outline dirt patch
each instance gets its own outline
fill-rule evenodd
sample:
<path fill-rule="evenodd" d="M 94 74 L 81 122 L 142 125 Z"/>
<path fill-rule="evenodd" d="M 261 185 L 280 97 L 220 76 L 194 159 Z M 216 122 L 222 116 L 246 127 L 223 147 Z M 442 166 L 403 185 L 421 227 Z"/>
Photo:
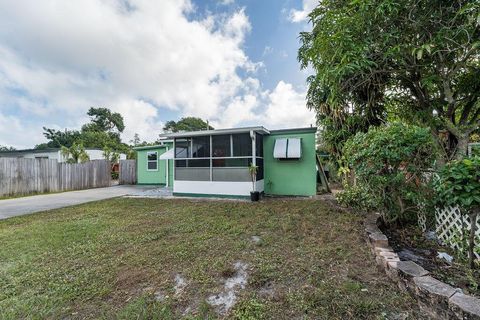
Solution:
<path fill-rule="evenodd" d="M 418 264 L 431 273 L 437 279 L 454 287 L 462 289 L 464 293 L 470 294 L 474 296 L 480 297 L 480 270 L 471 270 L 466 264 L 451 248 L 441 245 L 432 237 L 424 234 L 419 228 L 413 225 L 409 225 L 401 229 L 395 229 L 382 226 L 382 230 L 388 238 L 390 244 L 401 260 L 410 260 Z M 453 257 L 453 261 L 449 261 L 450 257 Z"/>
<path fill-rule="evenodd" d="M 233 307 L 237 300 L 237 294 L 239 290 L 244 289 L 247 283 L 247 276 L 248 278 L 247 270 L 248 264 L 241 262 L 236 262 L 234 266 L 235 273 L 230 277 L 225 280 L 224 289 L 223 291 L 215 295 L 210 296 L 207 300 L 209 304 L 216 308 L 217 312 L 222 315 L 226 313 Z"/>

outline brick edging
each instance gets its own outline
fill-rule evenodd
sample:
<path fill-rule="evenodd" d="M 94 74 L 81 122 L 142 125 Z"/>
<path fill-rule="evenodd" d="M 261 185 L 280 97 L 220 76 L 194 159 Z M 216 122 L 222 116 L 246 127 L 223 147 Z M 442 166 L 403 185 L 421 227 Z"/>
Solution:
<path fill-rule="evenodd" d="M 375 257 L 377 265 L 387 274 L 387 276 L 397 284 L 399 288 L 409 293 L 417 300 L 420 310 L 433 319 L 447 319 L 480 320 L 480 299 L 462 293 L 461 289 L 455 288 L 436 279 L 430 276 L 428 271 L 412 261 L 401 261 L 399 257 L 389 245 L 388 239 L 378 226 L 380 215 L 376 214 L 368 214 L 365 220 L 364 225 L 367 236 L 368 243 Z"/>

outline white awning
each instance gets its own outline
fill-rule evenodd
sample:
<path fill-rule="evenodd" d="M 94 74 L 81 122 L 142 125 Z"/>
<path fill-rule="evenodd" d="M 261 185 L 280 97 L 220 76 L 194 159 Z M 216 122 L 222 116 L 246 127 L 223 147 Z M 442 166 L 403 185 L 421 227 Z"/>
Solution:
<path fill-rule="evenodd" d="M 287 158 L 287 139 L 283 138 L 280 138 L 275 140 L 274 150 L 273 154 L 274 158 L 278 159 L 282 159 Z"/>
<path fill-rule="evenodd" d="M 301 159 L 301 138 L 279 138 L 275 140 L 273 156 L 277 159 Z"/>
<path fill-rule="evenodd" d="M 300 159 L 301 157 L 301 139 L 299 138 L 290 138 L 288 139 L 287 158 L 294 159 Z"/>
<path fill-rule="evenodd" d="M 172 149 L 174 148 L 170 149 L 161 155 L 160 155 L 159 159 L 162 160 L 167 160 L 174 159 L 174 149 Z"/>

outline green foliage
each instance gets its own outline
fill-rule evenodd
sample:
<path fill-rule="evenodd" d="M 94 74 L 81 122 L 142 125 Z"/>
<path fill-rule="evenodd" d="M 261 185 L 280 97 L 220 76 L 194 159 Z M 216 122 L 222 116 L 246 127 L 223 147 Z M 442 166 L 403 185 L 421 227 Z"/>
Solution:
<path fill-rule="evenodd" d="M 477 217 L 480 213 L 480 157 L 474 157 L 453 161 L 442 168 L 437 179 L 434 184 L 438 199 L 437 204 L 445 206 L 458 206 L 462 215 L 469 215 L 471 224 L 468 246 L 469 252 L 470 266 L 473 270 L 475 266 L 475 257 L 474 253 L 475 247 L 475 235 L 477 223 Z M 463 236 L 462 241 L 467 239 Z"/>
<path fill-rule="evenodd" d="M 120 158 L 120 154 L 119 153 L 114 151 L 107 147 L 106 146 L 103 150 L 103 156 L 106 160 L 110 161 L 112 165 L 118 163 Z"/>
<path fill-rule="evenodd" d="M 480 207 L 480 157 L 474 157 L 461 160 L 453 161 L 444 166 L 439 173 L 439 177 L 435 182 L 435 187 L 438 197 L 439 204 L 447 206 L 458 206 L 462 208 L 464 213 L 466 213 L 473 208 Z"/>
<path fill-rule="evenodd" d="M 66 162 L 69 163 L 81 163 L 89 161 L 90 159 L 84 148 L 83 144 L 78 142 L 74 142 L 71 147 L 68 147 L 62 146 L 61 151 L 62 156 L 67 159 Z"/>
<path fill-rule="evenodd" d="M 250 163 L 248 167 L 249 173 L 250 174 L 253 187 L 253 189 L 251 190 L 255 191 L 255 184 L 257 177 L 257 172 L 259 167 L 255 165 L 252 163 Z"/>
<path fill-rule="evenodd" d="M 446 159 L 466 152 L 465 139 L 479 126 L 480 68 L 480 37 L 479 28 L 480 4 L 477 0 L 447 1 L 381 0 L 350 1 L 342 0 L 324 0 L 311 12 L 312 31 L 300 33 L 301 47 L 298 54 L 298 58 L 303 68 L 311 67 L 315 74 L 308 79 L 309 85 L 307 105 L 317 111 L 320 125 L 325 126 L 325 139 L 328 143 L 342 141 L 328 138 L 351 117 L 355 125 L 347 125 L 347 129 L 353 133 L 366 131 L 365 126 L 376 126 L 387 119 L 399 119 L 418 125 L 431 127 L 438 139 L 438 144 L 446 149 L 444 155 Z M 449 134 L 440 140 L 440 130 L 447 130 Z"/>
<path fill-rule="evenodd" d="M 120 134 L 124 129 L 123 118 L 119 113 L 114 113 L 105 108 L 90 108 L 87 114 L 91 117 L 91 121 L 87 124 L 83 125 L 81 130 L 66 130 L 62 131 L 44 127 L 44 136 L 50 141 L 36 146 L 37 149 L 71 147 L 76 143 L 81 144 L 86 148 L 93 148 L 108 149 L 116 152 L 129 154 L 130 147 L 121 141 Z"/>
<path fill-rule="evenodd" d="M 206 122 L 200 118 L 194 117 L 185 117 L 180 119 L 180 120 L 176 122 L 172 120 L 166 123 L 163 129 L 166 132 L 174 132 L 190 131 L 211 130 L 215 129 Z"/>
<path fill-rule="evenodd" d="M 351 190 L 347 189 L 347 194 L 342 197 L 354 195 L 361 190 L 371 193 L 367 199 L 375 199 L 365 202 L 369 205 L 378 205 L 376 209 L 383 213 L 386 220 L 390 222 L 397 221 L 402 222 L 415 218 L 414 213 L 418 210 L 420 205 L 426 201 L 425 197 L 428 192 L 426 185 L 425 172 L 432 168 L 435 159 L 434 144 L 430 130 L 400 123 L 393 123 L 389 125 L 377 128 L 372 128 L 366 133 L 359 133 L 345 143 L 344 153 L 346 162 L 356 176 L 356 189 Z M 365 203 L 360 197 L 358 203 Z"/>
<path fill-rule="evenodd" d="M 79 140 L 81 135 L 79 131 L 75 130 L 69 130 L 65 129 L 64 131 L 47 128 L 43 127 L 44 132 L 43 134 L 48 141 L 50 142 L 42 144 L 36 146 L 36 149 L 59 148 L 63 146 L 68 147 L 72 146 L 74 142 Z"/>
<path fill-rule="evenodd" d="M 17 150 L 13 147 L 9 146 L 4 146 L 0 145 L 0 152 L 10 151 L 14 151 Z"/>
<path fill-rule="evenodd" d="M 87 124 L 82 127 L 82 131 L 88 131 L 111 132 L 115 130 L 115 129 L 122 133 L 125 127 L 124 123 L 123 118 L 120 113 L 115 113 L 107 108 L 97 108 L 91 107 L 87 113 L 87 115 L 91 117 L 91 123 Z"/>
<path fill-rule="evenodd" d="M 355 186 L 346 184 L 343 191 L 337 195 L 337 199 L 339 203 L 345 206 L 354 208 L 361 211 L 371 212 L 382 206 L 381 205 L 382 199 L 368 188 L 368 186 L 364 184 L 360 184 Z"/>

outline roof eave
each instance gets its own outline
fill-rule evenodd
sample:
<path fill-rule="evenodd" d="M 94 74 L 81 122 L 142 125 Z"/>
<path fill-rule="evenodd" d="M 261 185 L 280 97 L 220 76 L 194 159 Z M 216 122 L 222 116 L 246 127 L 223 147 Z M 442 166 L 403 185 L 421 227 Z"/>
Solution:
<path fill-rule="evenodd" d="M 184 138 L 197 136 L 201 136 L 218 135 L 227 134 L 244 133 L 252 131 L 262 134 L 268 134 L 271 132 L 262 126 L 255 127 L 244 127 L 240 128 L 220 129 L 214 130 L 192 131 L 188 132 L 170 133 L 160 134 L 159 137 L 176 138 Z"/>

